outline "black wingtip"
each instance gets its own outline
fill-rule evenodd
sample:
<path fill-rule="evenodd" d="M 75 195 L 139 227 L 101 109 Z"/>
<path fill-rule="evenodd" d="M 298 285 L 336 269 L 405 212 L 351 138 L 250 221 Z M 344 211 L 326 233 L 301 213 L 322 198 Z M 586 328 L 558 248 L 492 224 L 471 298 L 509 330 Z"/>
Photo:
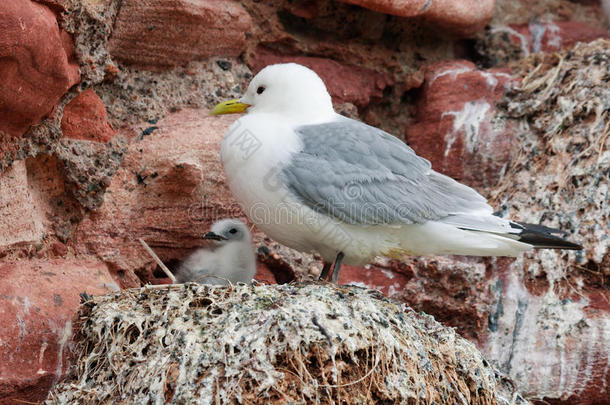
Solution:
<path fill-rule="evenodd" d="M 566 235 L 566 232 L 558 229 L 536 224 L 531 224 L 520 222 L 514 222 L 515 227 L 519 227 L 523 230 L 519 235 L 519 241 L 530 244 L 539 249 L 557 249 L 578 250 L 582 250 L 583 246 L 566 240 L 556 235 Z"/>

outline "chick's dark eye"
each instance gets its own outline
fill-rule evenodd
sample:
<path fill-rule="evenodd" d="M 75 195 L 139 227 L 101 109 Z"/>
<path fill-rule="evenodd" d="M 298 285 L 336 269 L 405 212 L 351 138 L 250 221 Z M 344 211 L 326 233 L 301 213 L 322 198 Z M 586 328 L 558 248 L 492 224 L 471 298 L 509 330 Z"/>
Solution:
<path fill-rule="evenodd" d="M 256 92 L 260 95 L 261 94 L 265 91 L 265 87 L 264 86 L 260 86 L 258 87 Z"/>
<path fill-rule="evenodd" d="M 233 234 L 237 233 L 237 229 L 235 228 L 231 228 L 229 231 L 229 233 Z"/>

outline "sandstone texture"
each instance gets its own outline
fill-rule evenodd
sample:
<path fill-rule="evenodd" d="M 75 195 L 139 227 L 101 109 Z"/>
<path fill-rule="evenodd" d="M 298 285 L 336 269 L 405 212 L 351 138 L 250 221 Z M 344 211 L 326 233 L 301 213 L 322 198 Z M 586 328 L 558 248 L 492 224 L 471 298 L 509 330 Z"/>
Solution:
<path fill-rule="evenodd" d="M 497 183 L 506 168 L 507 163 L 516 151 L 515 126 L 500 117 L 494 104 L 502 99 L 507 89 L 515 85 L 519 80 L 506 69 L 478 70 L 473 63 L 466 61 L 451 61 L 430 65 L 425 69 L 424 84 L 416 105 L 415 124 L 407 127 L 405 137 L 408 144 L 420 155 L 430 160 L 434 169 L 476 188 L 485 188 Z"/>
<path fill-rule="evenodd" d="M 570 47 L 579 42 L 590 42 L 597 39 L 610 37 L 608 28 L 589 21 L 557 21 L 552 17 L 547 16 L 543 18 L 534 18 L 526 23 L 490 24 L 484 35 L 480 35 L 476 45 L 482 57 L 489 65 L 501 65 L 526 57 L 533 53 L 546 52 L 551 52 Z"/>
<path fill-rule="evenodd" d="M 103 102 L 92 89 L 88 89 L 83 92 L 74 98 L 65 106 L 61 123 L 62 134 L 65 138 L 101 142 L 106 142 L 113 138 L 116 133 L 108 121 L 107 113 Z"/>
<path fill-rule="evenodd" d="M 578 42 L 589 42 L 601 38 L 609 38 L 608 30 L 572 21 L 533 21 L 527 24 L 517 24 L 509 26 L 509 31 L 511 41 L 519 44 L 523 49 L 524 57 L 532 53 L 555 51 L 573 45 Z M 510 29 L 515 31 L 510 33 Z"/>
<path fill-rule="evenodd" d="M 0 78 L 0 133 L 4 133 L 3 138 L 7 136 L 19 137 L 32 125 L 38 123 L 42 117 L 49 113 L 70 87 L 79 82 L 79 69 L 74 60 L 72 40 L 68 34 L 60 29 L 54 12 L 44 5 L 26 0 L 16 0 L 3 3 L 0 13 Z"/>
<path fill-rule="evenodd" d="M 367 267 L 343 267 L 340 282 L 375 289 L 435 318 L 475 344 L 493 367 L 513 381 L 526 398 L 540 403 L 597 405 L 607 403 L 609 382 L 610 312 L 608 240 L 608 64 L 608 24 L 597 1 L 368 1 L 284 0 L 274 1 L 13 0 L 0 3 L 0 291 L 2 325 L 0 339 L 0 403 L 41 402 L 70 366 L 69 321 L 74 326 L 80 293 L 101 294 L 110 290 L 170 282 L 137 241 L 142 237 L 171 269 L 193 250 L 206 245 L 201 237 L 218 217 L 244 217 L 227 188 L 218 153 L 223 134 L 235 117 L 210 117 L 207 112 L 215 103 L 240 96 L 254 74 L 269 63 L 298 62 L 315 69 L 327 83 L 337 111 L 395 134 L 432 162 L 434 168 L 478 189 L 503 216 L 562 228 L 587 248 L 581 252 L 538 251 L 516 259 L 449 257 L 406 258 L 400 261 L 379 258 Z M 288 249 L 253 229 L 259 264 L 256 279 L 262 284 L 309 282 L 318 276 L 322 264 L 318 256 Z"/>
<path fill-rule="evenodd" d="M 463 35 L 467 36 L 475 33 L 479 30 L 484 27 L 491 18 L 494 9 L 495 1 L 491 0 L 476 1 L 470 0 L 460 0 L 456 1 L 446 0 L 433 1 L 423 0 L 412 1 L 396 0 L 341 0 L 349 3 L 354 4 L 384 13 L 405 17 L 409 17 L 422 16 L 429 25 L 437 24 L 444 28 L 449 30 L 455 34 Z"/>
<path fill-rule="evenodd" d="M 0 188 L 2 192 L 0 196 L 0 244 L 3 246 L 18 244 L 34 243 L 41 239 L 44 231 L 41 217 L 30 191 L 28 184 L 26 165 L 24 161 L 20 161 L 15 164 L 6 172 L 0 178 Z"/>
<path fill-rule="evenodd" d="M 80 293 L 102 294 L 119 289 L 102 262 L 63 260 L 33 260 L 27 261 L 3 262 L 0 266 L 0 319 L 3 326 L 0 332 L 0 403 L 13 403 L 37 401 L 44 397 L 49 388 L 67 372 L 69 364 L 67 360 L 72 333 L 72 320 L 81 300 Z"/>
<path fill-rule="evenodd" d="M 122 2 L 120 10 L 116 18 L 112 36 L 108 44 L 108 49 L 114 60 L 145 67 L 169 67 L 186 64 L 191 61 L 215 56 L 236 57 L 246 49 L 246 35 L 250 29 L 251 17 L 237 1 L 206 0 L 202 1 L 174 0 L 169 3 L 162 0 L 128 0 Z"/>
<path fill-rule="evenodd" d="M 272 64 L 293 62 L 306 66 L 318 73 L 324 81 L 335 103 L 350 103 L 361 109 L 369 105 L 372 100 L 380 100 L 386 88 L 393 85 L 391 77 L 386 73 L 381 73 L 362 67 L 342 64 L 326 58 L 312 57 L 287 56 L 275 54 L 263 48 L 259 48 L 250 63 L 254 73 L 256 73 L 266 66 Z"/>

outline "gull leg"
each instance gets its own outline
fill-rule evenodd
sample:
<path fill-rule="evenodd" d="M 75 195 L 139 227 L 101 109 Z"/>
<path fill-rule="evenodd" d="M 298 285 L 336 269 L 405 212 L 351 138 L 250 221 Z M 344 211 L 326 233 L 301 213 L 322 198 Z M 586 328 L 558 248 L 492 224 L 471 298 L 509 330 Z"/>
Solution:
<path fill-rule="evenodd" d="M 339 252 L 336 258 L 331 277 L 331 282 L 335 284 L 338 284 L 339 273 L 340 271 L 341 263 L 344 257 L 344 256 L 343 252 Z"/>
<path fill-rule="evenodd" d="M 330 271 L 332 263 L 328 262 L 325 261 L 324 264 L 322 271 L 319 277 L 319 280 L 326 280 Z"/>

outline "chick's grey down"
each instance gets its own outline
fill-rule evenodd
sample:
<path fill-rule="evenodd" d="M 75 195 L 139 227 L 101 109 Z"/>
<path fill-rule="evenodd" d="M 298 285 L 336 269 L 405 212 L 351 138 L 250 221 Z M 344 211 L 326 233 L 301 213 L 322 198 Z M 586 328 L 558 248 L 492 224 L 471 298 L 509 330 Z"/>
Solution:
<path fill-rule="evenodd" d="M 213 242 L 213 248 L 202 248 L 195 251 L 182 263 L 177 272 L 176 279 L 177 283 L 194 282 L 203 284 L 226 285 L 228 280 L 233 283 L 239 282 L 250 283 L 256 272 L 256 261 L 249 229 L 242 221 L 235 219 L 223 219 L 213 224 L 210 231 L 203 237 Z"/>

